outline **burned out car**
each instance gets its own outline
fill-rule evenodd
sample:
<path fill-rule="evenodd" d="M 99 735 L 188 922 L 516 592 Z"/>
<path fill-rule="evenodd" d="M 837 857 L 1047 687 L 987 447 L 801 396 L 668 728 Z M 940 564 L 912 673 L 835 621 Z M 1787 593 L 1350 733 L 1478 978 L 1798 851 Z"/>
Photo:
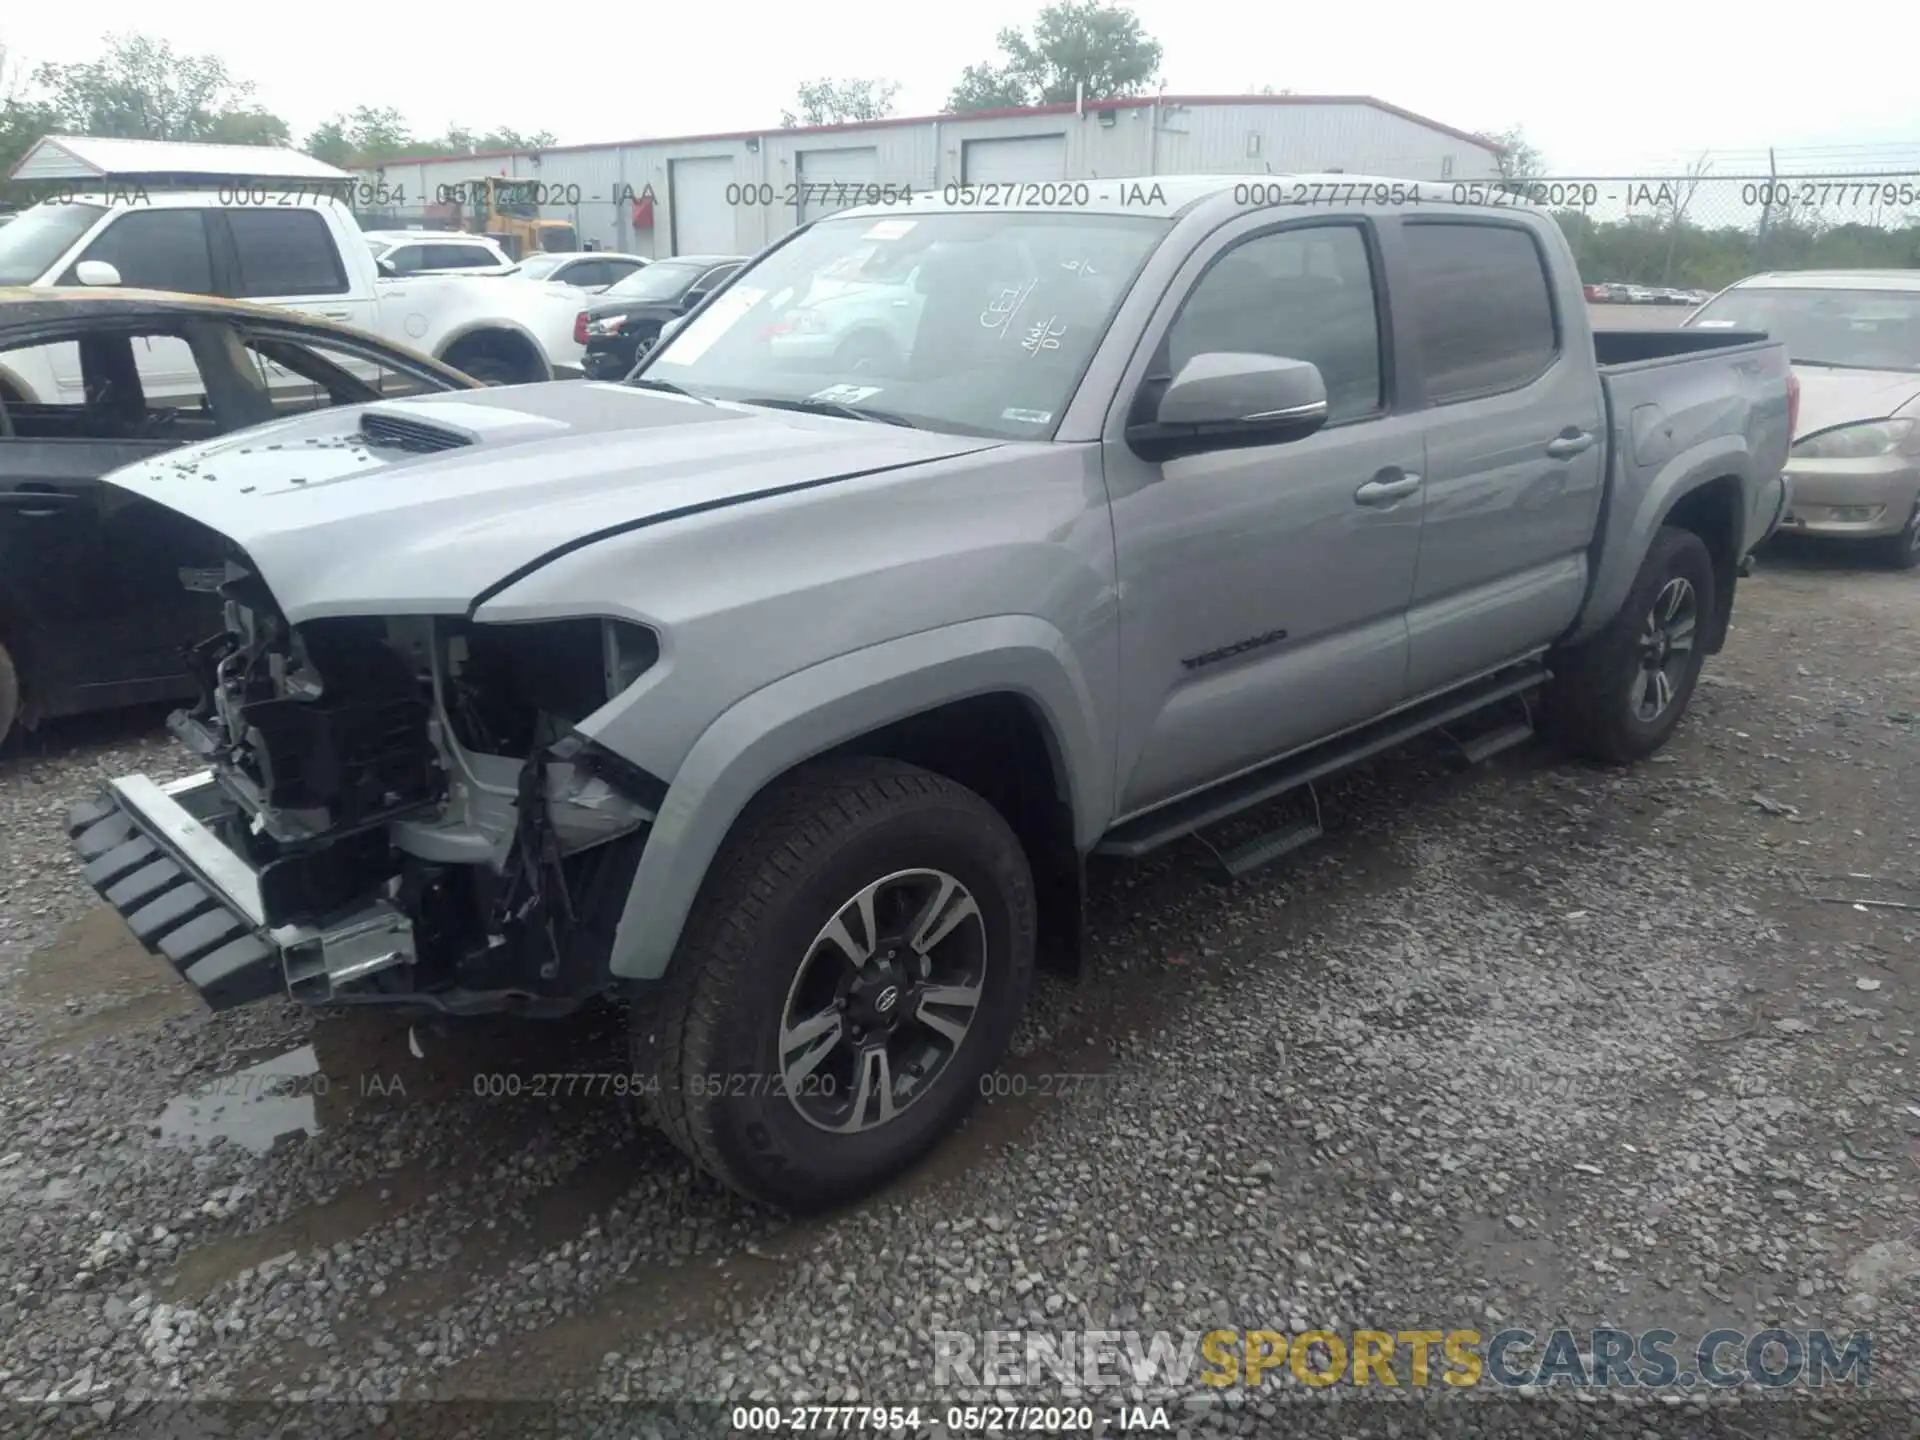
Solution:
<path fill-rule="evenodd" d="M 226 627 L 195 655 L 204 698 L 172 723 L 206 769 L 175 785 L 124 775 L 69 819 L 90 882 L 214 1006 L 287 993 L 316 1003 L 552 1014 L 609 994 L 630 1001 L 633 1083 L 655 1121 L 706 1170 L 756 1198 L 806 1208 L 869 1189 L 929 1147 L 969 1105 L 1012 1034 L 1037 964 L 1076 965 L 1084 862 L 1145 854 L 1277 799 L 1300 807 L 1318 778 L 1441 727 L 1477 757 L 1526 738 L 1540 713 L 1581 753 L 1620 764 L 1653 754 L 1675 731 L 1706 658 L 1723 644 L 1743 558 L 1778 522 L 1795 397 L 1783 348 L 1747 332 L 1589 332 L 1572 253 L 1544 211 L 1452 205 L 1443 189 L 1329 178 L 1349 206 L 1259 204 L 1237 176 L 1098 182 L 1084 206 L 983 208 L 937 196 L 819 219 L 769 249 L 674 328 L 625 384 L 536 385 L 397 400 L 297 419 L 117 472 L 113 482 L 221 536 Z M 852 273 L 884 275 L 906 318 L 886 355 L 792 354 L 790 317 Z M 1319 833 L 1299 814 L 1213 855 L 1235 877 Z"/>
<path fill-rule="evenodd" d="M 282 416 L 381 398 L 473 388 L 479 383 L 439 362 L 355 331 L 274 309 L 188 295 L 115 289 L 0 290 L 0 744 L 17 725 L 122 705 L 191 698 L 196 691 L 181 664 L 181 651 L 219 628 L 221 601 L 209 591 L 184 589 L 180 574 L 217 558 L 214 538 L 169 507 L 100 481 L 115 468 Z"/>

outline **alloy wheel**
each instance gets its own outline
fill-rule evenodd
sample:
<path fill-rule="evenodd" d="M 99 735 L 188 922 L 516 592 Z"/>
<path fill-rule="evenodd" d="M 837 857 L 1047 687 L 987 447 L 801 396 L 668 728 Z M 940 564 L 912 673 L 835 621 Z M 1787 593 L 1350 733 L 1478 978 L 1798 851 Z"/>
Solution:
<path fill-rule="evenodd" d="M 795 974 L 782 1010 L 778 1050 L 781 1089 L 803 1118 L 822 1130 L 853 1134 L 887 1124 L 928 1093 L 959 1051 L 979 1012 L 986 971 L 986 935 L 979 905 L 961 881 L 941 870 L 909 868 L 875 880 L 841 905 L 809 945 Z"/>

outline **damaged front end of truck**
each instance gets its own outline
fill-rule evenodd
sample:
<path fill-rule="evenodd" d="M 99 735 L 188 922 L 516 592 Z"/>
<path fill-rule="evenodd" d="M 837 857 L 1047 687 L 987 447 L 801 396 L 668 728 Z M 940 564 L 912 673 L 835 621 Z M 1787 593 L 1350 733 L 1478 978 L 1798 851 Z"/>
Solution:
<path fill-rule="evenodd" d="M 576 727 L 658 661 L 655 632 L 630 620 L 578 618 L 505 625 L 442 616 L 328 617 L 289 626 L 260 576 L 240 557 L 218 570 L 184 578 L 225 598 L 226 628 L 190 656 L 203 695 L 168 726 L 205 768 L 173 784 L 123 776 L 68 818 L 88 882 L 123 916 L 138 941 L 173 964 L 216 1011 L 281 994 L 316 1005 L 376 1004 L 450 1014 L 510 1011 L 541 1016 L 564 1013 L 611 986 L 607 962 L 615 926 L 666 784 L 583 736 Z"/>

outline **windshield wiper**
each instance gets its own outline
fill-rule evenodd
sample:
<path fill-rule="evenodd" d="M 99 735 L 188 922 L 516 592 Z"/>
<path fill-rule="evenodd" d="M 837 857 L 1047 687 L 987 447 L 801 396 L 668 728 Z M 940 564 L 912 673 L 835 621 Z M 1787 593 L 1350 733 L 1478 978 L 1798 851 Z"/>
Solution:
<path fill-rule="evenodd" d="M 775 397 L 762 397 L 743 400 L 737 403 L 808 413 L 833 415 L 843 418 L 882 423 L 907 428 L 918 428 L 913 421 L 892 412 L 819 399 L 791 399 Z"/>
<path fill-rule="evenodd" d="M 637 388 L 645 388 L 695 399 L 703 403 L 714 404 L 712 398 L 687 389 L 675 383 L 648 377 L 626 379 L 622 383 Z"/>

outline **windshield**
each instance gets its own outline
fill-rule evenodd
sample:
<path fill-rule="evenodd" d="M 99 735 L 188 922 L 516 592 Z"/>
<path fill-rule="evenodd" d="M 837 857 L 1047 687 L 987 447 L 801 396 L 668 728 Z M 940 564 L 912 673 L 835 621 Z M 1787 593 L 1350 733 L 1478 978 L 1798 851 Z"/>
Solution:
<path fill-rule="evenodd" d="M 1170 227 L 1165 218 L 1078 212 L 970 212 L 881 219 L 852 217 L 821 222 L 765 257 L 648 357 L 643 376 L 720 399 L 853 406 L 887 413 L 930 429 L 1016 439 L 1048 439 L 1136 273 Z"/>
<path fill-rule="evenodd" d="M 603 292 L 604 297 L 626 300 L 649 301 L 669 300 L 678 298 L 712 267 L 707 264 L 678 264 L 671 262 L 656 262 L 629 275 Z"/>
<path fill-rule="evenodd" d="M 1692 327 L 1760 330 L 1785 343 L 1790 360 L 1803 364 L 1911 372 L 1920 371 L 1920 292 L 1810 288 L 1801 289 L 1753 287 L 1727 291 L 1700 310 L 1688 323 Z"/>
<path fill-rule="evenodd" d="M 559 268 L 565 261 L 566 257 L 556 256 L 533 256 L 519 263 L 517 273 L 524 277 L 534 279 L 543 279 Z"/>
<path fill-rule="evenodd" d="M 47 271 L 107 211 L 105 206 L 79 203 L 37 205 L 0 229 L 0 285 L 31 285 L 39 280 Z"/>

